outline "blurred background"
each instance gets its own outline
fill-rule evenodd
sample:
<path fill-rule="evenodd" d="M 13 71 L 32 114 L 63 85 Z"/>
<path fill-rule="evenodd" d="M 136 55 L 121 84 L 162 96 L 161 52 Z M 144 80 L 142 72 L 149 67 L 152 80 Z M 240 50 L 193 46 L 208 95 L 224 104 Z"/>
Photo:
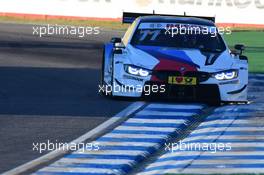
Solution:
<path fill-rule="evenodd" d="M 264 36 L 263 32 L 264 26 L 264 0 L 44 0 L 0 0 L 0 21 L 5 22 L 10 21 L 18 23 L 48 24 L 63 24 L 83 26 L 100 26 L 101 28 L 125 31 L 128 25 L 123 25 L 121 22 L 123 12 L 132 12 L 149 13 L 166 14 L 204 16 L 212 16 L 216 17 L 216 22 L 218 26 L 228 27 L 232 27 L 232 35 L 225 36 L 231 49 L 234 44 L 239 43 L 245 44 L 247 48 L 246 55 L 250 57 L 250 72 L 260 72 L 264 71 L 264 63 L 263 59 L 264 45 Z"/>

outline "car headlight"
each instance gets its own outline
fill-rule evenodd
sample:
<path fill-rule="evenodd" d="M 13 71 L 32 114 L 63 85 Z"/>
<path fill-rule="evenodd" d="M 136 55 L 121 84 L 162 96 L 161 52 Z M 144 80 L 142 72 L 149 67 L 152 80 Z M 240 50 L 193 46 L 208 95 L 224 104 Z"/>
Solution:
<path fill-rule="evenodd" d="M 230 80 L 236 78 L 238 75 L 238 71 L 236 70 L 227 70 L 229 71 L 225 71 L 214 73 L 213 76 L 215 78 L 218 80 Z"/>
<path fill-rule="evenodd" d="M 151 71 L 146 69 L 131 65 L 125 65 L 124 67 L 126 72 L 130 74 L 140 76 L 145 77 L 149 75 Z"/>

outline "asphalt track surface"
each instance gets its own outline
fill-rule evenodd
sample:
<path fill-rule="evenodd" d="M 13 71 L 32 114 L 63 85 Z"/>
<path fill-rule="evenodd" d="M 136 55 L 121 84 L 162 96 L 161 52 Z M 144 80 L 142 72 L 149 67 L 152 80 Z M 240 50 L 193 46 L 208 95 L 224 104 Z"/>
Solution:
<path fill-rule="evenodd" d="M 34 143 L 48 142 L 47 140 L 64 143 L 72 140 L 94 128 L 120 111 L 131 103 L 127 101 L 114 101 L 102 97 L 97 93 L 100 74 L 101 54 L 103 43 L 110 40 L 111 36 L 120 36 L 123 32 L 103 31 L 98 35 L 91 35 L 84 38 L 80 38 L 73 36 L 54 36 L 40 37 L 32 35 L 33 30 L 31 25 L 0 23 L 0 140 L 0 173 L 16 167 L 40 156 L 47 152 L 41 154 L 32 150 Z"/>

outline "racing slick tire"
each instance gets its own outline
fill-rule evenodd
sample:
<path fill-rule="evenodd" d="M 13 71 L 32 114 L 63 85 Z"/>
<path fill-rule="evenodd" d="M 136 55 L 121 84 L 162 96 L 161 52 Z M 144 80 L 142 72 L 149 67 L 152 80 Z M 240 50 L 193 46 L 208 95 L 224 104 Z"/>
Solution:
<path fill-rule="evenodd" d="M 101 68 L 100 81 L 100 85 L 102 89 L 103 87 L 103 91 L 100 91 L 100 94 L 106 97 L 112 97 L 112 92 L 110 92 L 106 91 L 108 87 L 109 87 L 105 81 L 105 71 L 108 71 L 106 70 L 105 69 L 105 47 L 103 50 L 102 61 Z"/>

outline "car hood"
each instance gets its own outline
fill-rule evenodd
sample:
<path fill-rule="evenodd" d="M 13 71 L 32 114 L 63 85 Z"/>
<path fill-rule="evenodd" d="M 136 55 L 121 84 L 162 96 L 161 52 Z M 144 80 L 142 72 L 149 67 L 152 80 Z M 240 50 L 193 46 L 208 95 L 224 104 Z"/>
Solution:
<path fill-rule="evenodd" d="M 173 70 L 182 71 L 179 69 L 184 69 L 187 71 L 192 71 L 196 70 L 203 71 L 218 71 L 232 68 L 233 60 L 228 51 L 224 51 L 220 53 L 204 52 L 199 51 L 201 50 L 195 49 L 177 49 L 169 47 L 145 46 L 133 46 L 129 45 L 127 48 L 128 52 L 128 57 L 131 63 L 135 65 L 141 66 L 149 69 L 164 70 Z"/>

